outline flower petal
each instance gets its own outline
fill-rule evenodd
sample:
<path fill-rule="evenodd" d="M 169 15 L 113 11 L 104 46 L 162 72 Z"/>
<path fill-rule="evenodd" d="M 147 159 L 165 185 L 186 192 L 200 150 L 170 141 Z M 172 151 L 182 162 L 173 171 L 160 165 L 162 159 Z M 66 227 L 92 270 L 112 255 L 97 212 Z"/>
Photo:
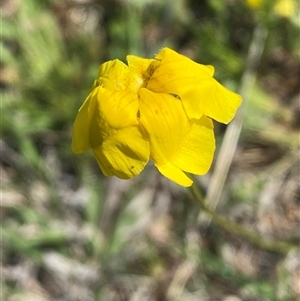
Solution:
<path fill-rule="evenodd" d="M 139 102 L 136 94 L 131 92 L 123 91 L 112 91 L 100 86 L 94 89 L 79 111 L 74 125 L 72 149 L 76 153 L 80 153 L 92 148 L 96 157 L 98 164 L 105 175 L 115 175 L 121 178 L 128 179 L 140 173 L 149 160 L 149 146 L 139 127 L 138 120 Z"/>
<path fill-rule="evenodd" d="M 115 175 L 121 178 L 126 179 L 130 178 L 140 173 L 149 160 L 149 145 L 139 128 L 138 119 L 139 103 L 137 94 L 125 91 L 114 91 L 99 87 L 95 109 L 95 113 L 90 130 L 90 142 L 99 165 L 105 175 Z"/>
<path fill-rule="evenodd" d="M 199 112 L 222 123 L 228 124 L 233 118 L 237 110 L 241 103 L 241 96 L 231 91 L 212 78 L 200 82 L 198 86 L 192 90 L 186 91 L 182 96 L 183 104 L 185 109 L 187 113 L 190 118 L 199 118 Z"/>
<path fill-rule="evenodd" d="M 150 156 L 157 164 L 165 164 L 172 161 L 181 147 L 184 138 L 187 134 L 190 126 L 190 122 L 185 113 L 181 101 L 168 94 L 162 94 L 154 93 L 144 88 L 139 90 L 140 100 L 140 123 L 147 134 L 150 142 Z"/>
<path fill-rule="evenodd" d="M 155 164 L 160 173 L 169 179 L 178 184 L 182 186 L 187 187 L 191 186 L 193 182 L 183 171 L 173 165 L 169 163 L 165 163 L 167 164 Z"/>
<path fill-rule="evenodd" d="M 94 148 L 93 151 L 99 166 L 105 176 L 110 176 L 114 175 L 123 179 L 129 179 L 139 174 L 143 170 L 149 159 L 149 147 L 148 143 L 144 138 L 138 127 L 133 127 L 135 126 L 116 131 L 101 144 Z"/>
<path fill-rule="evenodd" d="M 160 94 L 154 93 L 146 89 L 139 90 L 140 98 L 140 122 L 143 128 L 147 133 L 150 144 L 150 158 L 154 160 L 156 166 L 162 174 L 178 184 L 186 187 L 192 185 L 192 180 L 185 175 L 184 171 L 196 174 L 205 174 L 211 165 L 215 148 L 215 143 L 212 120 L 205 116 L 198 120 L 188 118 L 183 108 L 181 101 L 175 97 L 167 94 Z"/>
<path fill-rule="evenodd" d="M 150 144 L 150 158 L 154 160 L 155 165 L 162 174 L 166 177 L 180 185 L 187 187 L 191 185 L 193 181 L 185 175 L 180 166 L 176 166 L 172 163 L 176 157 L 184 147 L 185 138 L 188 134 L 191 124 L 185 113 L 180 100 L 171 95 L 154 93 L 146 89 L 142 89 L 139 91 L 140 97 L 140 123 L 147 134 Z"/>
<path fill-rule="evenodd" d="M 133 92 L 137 93 L 138 89 L 143 85 L 143 78 L 138 74 L 129 69 L 129 67 L 118 59 L 109 61 L 101 65 L 99 69 L 97 83 L 102 86 L 109 89 L 113 90 L 117 90 Z"/>
<path fill-rule="evenodd" d="M 94 116 L 92 125 L 90 131 L 91 140 L 91 144 L 93 147 L 99 144 L 95 138 L 95 137 L 100 135 L 104 137 L 110 136 L 110 131 L 125 128 L 131 126 L 138 126 L 138 117 L 139 105 L 138 94 L 128 91 L 109 90 L 99 85 L 97 93 L 93 95 L 97 98 L 94 110 Z"/>
<path fill-rule="evenodd" d="M 159 61 L 157 63 L 158 65 L 148 83 L 147 88 L 153 92 L 162 93 L 173 93 L 177 95 L 181 98 L 184 107 L 189 118 L 200 118 L 203 114 L 223 123 L 227 123 L 232 120 L 241 102 L 241 97 L 237 94 L 229 90 L 216 81 L 213 77 L 214 69 L 212 66 L 207 66 L 196 63 L 184 56 L 168 48 L 164 48 L 156 57 Z"/>
<path fill-rule="evenodd" d="M 89 95 L 84 102 L 80 108 L 77 114 L 73 127 L 72 139 L 72 143 L 71 147 L 73 152 L 77 154 L 83 153 L 91 148 L 90 142 L 90 138 L 89 133 L 91 124 L 93 119 L 94 113 L 96 106 L 97 98 L 96 96 L 99 88 L 95 88 Z"/>
<path fill-rule="evenodd" d="M 156 59 L 147 59 L 132 55 L 127 55 L 126 60 L 127 58 L 128 65 L 130 70 L 139 75 L 143 80 L 144 81 L 143 86 L 144 87 L 147 85 L 148 81 L 152 74 L 153 74 L 154 70 L 152 67 L 153 63 L 155 63 Z"/>
<path fill-rule="evenodd" d="M 212 162 L 215 148 L 215 141 L 212 120 L 205 116 L 203 116 L 198 120 L 192 119 L 192 125 L 186 137 L 185 138 L 181 148 L 177 155 L 173 161 L 173 165 L 184 171 L 198 175 L 202 175 L 206 173 L 210 167 Z"/>
<path fill-rule="evenodd" d="M 155 70 L 148 83 L 147 88 L 153 92 L 162 93 L 174 93 L 181 96 L 182 91 L 193 89 L 198 84 L 200 80 L 212 78 L 214 71 L 214 66 L 207 66 L 193 62 L 192 60 L 168 48 L 164 48 L 156 57 L 157 61 L 156 63 Z"/>
<path fill-rule="evenodd" d="M 190 69 L 200 73 L 199 75 L 203 72 L 208 74 L 207 75 L 211 77 L 212 77 L 214 73 L 214 67 L 210 65 L 204 65 L 197 63 L 185 56 L 176 52 L 168 47 L 164 48 L 156 55 L 155 59 L 160 60 L 161 62 L 160 66 L 164 64 L 166 64 L 164 65 L 170 64 L 174 65 L 174 68 L 176 68 L 175 66 L 187 69 Z M 200 72 L 198 71 L 202 70 L 202 72 Z"/>

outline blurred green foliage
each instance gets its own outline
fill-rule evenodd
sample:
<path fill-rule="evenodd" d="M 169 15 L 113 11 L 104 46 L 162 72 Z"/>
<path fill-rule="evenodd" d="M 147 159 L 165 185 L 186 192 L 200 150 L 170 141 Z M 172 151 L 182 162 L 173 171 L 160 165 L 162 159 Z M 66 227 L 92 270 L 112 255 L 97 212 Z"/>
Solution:
<path fill-rule="evenodd" d="M 288 301 L 297 299 L 295 271 L 287 264 L 294 255 L 263 251 L 246 241 L 212 224 L 204 231 L 197 224 L 199 205 L 191 201 L 187 193 L 159 178 L 151 165 L 138 178 L 130 181 L 103 178 L 90 152 L 76 157 L 70 150 L 72 124 L 78 109 L 88 94 L 100 64 L 109 59 L 119 58 L 123 61 L 128 53 L 151 57 L 163 46 L 171 47 L 201 63 L 214 65 L 217 79 L 232 89 L 238 91 L 254 27 L 261 23 L 268 27 L 269 36 L 258 72 L 258 80 L 251 96 L 238 152 L 233 165 L 226 196 L 228 202 L 218 210 L 228 217 L 264 233 L 259 227 L 263 222 L 262 195 L 271 184 L 274 170 L 277 185 L 293 192 L 292 184 L 285 184 L 279 175 L 284 175 L 291 183 L 297 176 L 291 168 L 299 164 L 294 155 L 298 135 L 296 98 L 299 92 L 299 27 L 299 11 L 289 18 L 251 11 L 243 1 L 149 0 L 99 0 L 67 1 L 12 0 L 1 3 L 1 60 L 0 64 L 1 122 L 1 189 L 2 283 L 4 300 L 201 300 Z M 272 216 L 283 232 L 271 232 L 271 238 L 298 242 L 296 217 L 292 222 Z M 300 209 L 296 194 L 285 202 L 293 213 Z M 215 125 L 219 145 L 226 128 Z M 205 192 L 209 177 L 205 177 L 198 182 Z M 46 258 L 52 251 L 57 255 L 49 262 Z M 289 224 L 290 228 L 281 227 L 279 222 Z M 19 271 L 27 277 L 25 282 Z"/>

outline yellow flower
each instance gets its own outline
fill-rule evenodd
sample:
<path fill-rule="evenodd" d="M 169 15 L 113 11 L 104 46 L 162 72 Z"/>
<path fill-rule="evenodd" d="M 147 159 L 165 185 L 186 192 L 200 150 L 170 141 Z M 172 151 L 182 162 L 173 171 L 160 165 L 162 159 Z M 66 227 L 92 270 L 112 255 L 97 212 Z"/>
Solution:
<path fill-rule="evenodd" d="M 273 5 L 273 10 L 275 15 L 288 18 L 288 17 L 292 17 L 296 13 L 297 7 L 296 0 L 275 0 L 277 1 L 269 0 L 246 0 L 248 7 L 254 10 L 262 8 L 269 10 L 270 9 L 270 5 Z"/>
<path fill-rule="evenodd" d="M 251 9 L 255 9 L 261 6 L 262 2 L 262 0 L 246 0 L 247 4 Z"/>
<path fill-rule="evenodd" d="M 163 48 L 154 59 L 146 59 L 131 55 L 127 56 L 128 66 L 118 60 L 109 61 L 100 66 L 99 73 L 91 92 L 79 110 L 74 124 L 73 131 L 72 149 L 74 153 L 82 153 L 91 148 L 104 175 L 109 176 L 115 175 L 124 179 L 129 179 L 139 174 L 151 158 L 162 175 L 179 184 L 186 187 L 192 185 L 192 181 L 184 172 L 200 175 L 207 172 L 212 162 L 215 146 L 212 118 L 227 124 L 233 117 L 241 101 L 240 96 L 222 86 L 213 78 L 214 68 L 196 63 L 184 56 L 168 48 Z"/>
<path fill-rule="evenodd" d="M 274 11 L 277 15 L 288 18 L 289 17 L 293 17 L 291 16 L 295 15 L 297 9 L 297 5 L 295 0 L 277 0 L 275 5 L 274 7 Z"/>

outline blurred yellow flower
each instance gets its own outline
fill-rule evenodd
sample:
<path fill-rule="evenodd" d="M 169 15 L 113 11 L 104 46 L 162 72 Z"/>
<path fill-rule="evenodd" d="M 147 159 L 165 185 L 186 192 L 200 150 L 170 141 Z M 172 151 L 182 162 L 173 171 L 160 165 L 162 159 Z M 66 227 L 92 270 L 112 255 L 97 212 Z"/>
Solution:
<path fill-rule="evenodd" d="M 286 17 L 290 17 L 296 14 L 297 6 L 296 0 L 275 0 L 277 1 L 271 0 L 246 0 L 247 5 L 252 9 L 257 9 L 261 8 L 265 4 L 273 4 L 274 13 L 279 16 Z M 265 6 L 268 7 L 265 9 L 269 9 L 269 6 Z"/>
<path fill-rule="evenodd" d="M 255 9 L 261 6 L 262 2 L 262 0 L 246 0 L 247 4 L 250 8 Z"/>
<path fill-rule="evenodd" d="M 113 175 L 125 179 L 131 178 L 139 174 L 151 158 L 161 174 L 178 184 L 186 187 L 192 185 L 192 181 L 184 172 L 201 175 L 206 173 L 210 167 L 213 157 L 215 146 L 212 118 L 220 122 L 227 123 L 234 117 L 235 113 L 241 102 L 241 96 L 225 88 L 213 78 L 214 68 L 196 63 L 184 56 L 168 48 L 163 48 L 154 59 L 147 59 L 131 55 L 127 55 L 127 65 L 118 60 L 109 61 L 100 66 L 99 73 L 91 92 L 79 110 L 75 120 L 73 130 L 72 149 L 74 153 L 82 153 L 91 148 L 104 175 L 109 176 Z"/>
<path fill-rule="evenodd" d="M 274 5 L 274 10 L 275 14 L 276 14 L 283 17 L 290 17 L 294 15 L 295 15 L 297 7 L 296 0 L 277 0 L 275 6 Z"/>

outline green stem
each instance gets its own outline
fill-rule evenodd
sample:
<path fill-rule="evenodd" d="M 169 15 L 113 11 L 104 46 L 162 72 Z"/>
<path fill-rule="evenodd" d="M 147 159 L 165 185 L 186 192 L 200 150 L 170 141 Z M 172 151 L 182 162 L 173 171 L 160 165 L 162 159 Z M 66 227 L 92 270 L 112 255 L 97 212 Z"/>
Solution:
<path fill-rule="evenodd" d="M 203 196 L 198 188 L 195 183 L 189 188 L 192 195 L 199 203 L 204 212 L 211 216 L 213 221 L 224 229 L 242 236 L 252 243 L 265 250 L 270 251 L 286 254 L 292 249 L 296 248 L 296 249 L 300 250 L 300 246 L 295 244 L 283 241 L 275 241 L 268 239 L 245 227 L 239 224 L 224 217 L 213 210 L 205 203 Z"/>

